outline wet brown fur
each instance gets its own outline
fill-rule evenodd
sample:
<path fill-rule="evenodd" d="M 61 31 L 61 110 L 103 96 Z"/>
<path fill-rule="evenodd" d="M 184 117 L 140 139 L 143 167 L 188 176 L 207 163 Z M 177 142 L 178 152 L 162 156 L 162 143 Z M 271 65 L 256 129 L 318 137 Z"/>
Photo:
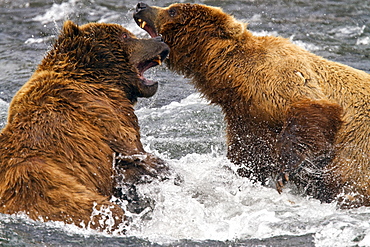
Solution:
<path fill-rule="evenodd" d="M 145 152 L 140 141 L 139 125 L 133 107 L 137 97 L 145 95 L 135 67 L 129 58 L 145 49 L 149 56 L 154 53 L 157 45 L 151 41 L 142 41 L 137 39 L 122 26 L 111 24 L 87 24 L 79 27 L 67 20 L 60 36 L 51 50 L 43 60 L 34 74 L 14 97 L 10 105 L 7 125 L 0 134 L 0 213 L 10 214 L 23 212 L 33 219 L 60 221 L 107 231 L 123 231 L 126 219 L 123 209 L 109 200 L 114 192 L 115 175 L 114 162 L 123 173 L 126 183 L 134 182 L 140 179 L 140 175 L 155 175 L 157 171 L 163 168 L 163 162 L 154 156 Z M 128 156 L 140 154 L 145 158 L 138 160 L 113 160 L 114 153 Z M 103 212 L 92 215 L 94 208 Z M 106 215 L 104 209 L 109 211 Z M 129 39 L 123 39 L 128 35 Z"/>
<path fill-rule="evenodd" d="M 370 89 L 370 75 L 362 71 L 317 56 L 293 44 L 289 40 L 279 37 L 257 37 L 246 29 L 246 24 L 237 21 L 219 8 L 196 4 L 174 4 L 166 8 L 148 7 L 136 13 L 135 17 L 154 24 L 156 30 L 170 47 L 171 51 L 168 63 L 170 68 L 190 78 L 197 89 L 213 103 L 221 106 L 227 123 L 228 157 L 240 167 L 239 174 L 265 183 L 269 177 L 274 177 L 277 181 L 279 191 L 287 180 L 292 180 L 306 193 L 328 203 L 336 198 L 341 202 L 343 207 L 370 205 L 369 166 L 370 141 L 369 115 Z"/>

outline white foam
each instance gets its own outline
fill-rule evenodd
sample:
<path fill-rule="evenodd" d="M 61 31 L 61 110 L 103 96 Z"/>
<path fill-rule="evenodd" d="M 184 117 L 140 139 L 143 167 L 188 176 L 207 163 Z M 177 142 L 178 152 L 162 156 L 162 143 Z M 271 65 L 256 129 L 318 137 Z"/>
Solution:
<path fill-rule="evenodd" d="M 174 112 L 184 110 L 187 106 L 191 107 L 192 106 L 202 105 L 208 107 L 209 101 L 208 101 L 202 97 L 200 93 L 192 93 L 187 97 L 178 102 L 174 101 L 167 105 L 163 106 L 159 108 L 149 108 L 143 107 L 137 110 L 136 111 L 137 116 L 138 114 L 139 119 L 144 119 L 148 117 L 149 116 L 158 116 L 165 115 L 174 114 Z"/>
<path fill-rule="evenodd" d="M 0 131 L 5 125 L 8 112 L 9 104 L 6 102 L 0 99 Z"/>
<path fill-rule="evenodd" d="M 356 42 L 356 45 L 369 45 L 370 43 L 370 37 L 366 36 L 368 37 L 359 37 Z"/>
<path fill-rule="evenodd" d="M 331 30 L 331 33 L 338 37 L 355 37 L 362 34 L 364 31 L 366 27 L 365 25 L 361 26 L 348 26 L 335 28 Z"/>
<path fill-rule="evenodd" d="M 32 37 L 27 39 L 25 42 L 25 44 L 36 44 L 45 43 L 55 38 L 55 35 L 53 35 L 45 37 L 39 38 L 35 38 L 32 34 Z"/>
<path fill-rule="evenodd" d="M 316 51 L 321 49 L 320 47 L 315 45 L 311 43 L 307 43 L 300 40 L 293 40 L 293 36 L 291 39 L 291 40 L 293 43 L 297 45 L 306 50 L 311 51 L 311 52 Z"/>
<path fill-rule="evenodd" d="M 0 109 L 6 107 L 8 107 L 9 104 L 5 101 L 1 99 L 0 100 Z"/>
<path fill-rule="evenodd" d="M 362 208 L 350 211 L 336 209 L 336 204 L 322 204 L 317 200 L 295 195 L 287 188 L 281 196 L 273 189 L 254 184 L 247 179 L 237 176 L 234 171 L 234 166 L 223 156 L 214 153 L 212 154 L 190 154 L 177 160 L 168 160 L 171 170 L 181 177 L 180 183 L 174 184 L 174 178 L 167 181 L 143 185 L 138 188 L 142 195 L 153 197 L 157 202 L 154 211 L 148 214 L 149 220 L 136 218 L 128 232 L 129 235 L 147 239 L 157 243 L 167 243 L 181 239 L 204 240 L 210 239 L 219 241 L 254 238 L 259 239 L 285 235 L 297 236 L 312 233 L 315 237 L 315 245 L 320 246 L 346 246 L 353 245 L 356 238 L 364 245 L 369 243 L 370 224 L 362 219 L 370 216 L 370 209 Z"/>
<path fill-rule="evenodd" d="M 353 246 L 359 244 L 356 246 L 370 246 L 370 225 L 368 221 L 363 219 L 369 219 L 370 210 L 365 207 L 353 210 L 335 210 L 332 215 L 330 215 L 321 219 L 321 225 L 315 235 L 315 242 L 316 246 Z"/>
<path fill-rule="evenodd" d="M 225 157 L 214 154 L 190 154 L 178 160 L 168 160 L 172 171 L 180 176 L 182 182 L 175 186 L 174 179 L 163 182 L 140 186 L 139 190 L 143 195 L 153 197 L 156 201 L 155 210 L 149 215 L 151 220 L 144 220 L 140 218 L 135 219 L 128 233 L 133 236 L 147 238 L 151 241 L 164 243 L 180 239 L 204 240 L 209 239 L 223 241 L 227 240 L 251 238 L 265 238 L 284 235 L 302 235 L 320 230 L 320 221 L 336 213 L 335 205 L 329 204 L 321 204 L 316 200 L 306 198 L 294 195 L 287 191 L 280 195 L 273 189 L 254 184 L 247 179 L 237 176 L 234 171 L 234 166 Z"/>
<path fill-rule="evenodd" d="M 208 101 L 202 97 L 200 93 L 192 93 L 187 97 L 178 102 L 175 101 L 170 103 L 171 104 L 161 107 L 164 109 L 172 110 L 173 109 L 180 108 L 185 106 L 194 105 L 208 105 L 209 103 L 209 101 Z"/>
<path fill-rule="evenodd" d="M 294 40 L 295 35 L 294 37 L 294 35 L 289 38 L 291 42 L 309 51 L 316 51 L 321 49 L 321 48 L 311 43 L 304 42 L 300 40 Z M 256 36 L 273 36 L 277 37 L 279 36 L 278 32 L 274 31 L 270 32 L 266 31 L 262 30 L 264 31 L 260 31 L 254 32 L 252 33 Z"/>
<path fill-rule="evenodd" d="M 66 20 L 70 14 L 72 14 L 76 8 L 76 4 L 79 0 L 70 0 L 67 2 L 62 2 L 61 4 L 53 3 L 52 7 L 45 12 L 44 14 L 38 15 L 32 19 L 35 21 L 39 21 L 43 24 L 50 23 L 56 21 Z"/>
<path fill-rule="evenodd" d="M 261 31 L 252 31 L 253 35 L 258 36 L 279 36 L 278 33 L 279 32 L 273 31 L 271 32 L 263 30 Z"/>

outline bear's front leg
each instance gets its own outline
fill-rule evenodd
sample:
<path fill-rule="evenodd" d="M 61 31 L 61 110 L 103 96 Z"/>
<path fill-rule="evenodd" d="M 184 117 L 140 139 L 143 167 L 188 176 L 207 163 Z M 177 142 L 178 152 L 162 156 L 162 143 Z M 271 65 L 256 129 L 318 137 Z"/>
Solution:
<path fill-rule="evenodd" d="M 277 139 L 277 152 L 278 160 L 281 171 L 277 178 L 277 189 L 280 193 L 285 183 L 291 180 L 306 191 L 305 192 L 323 200 L 329 197 L 328 192 L 325 188 L 325 177 L 324 168 L 330 162 L 334 155 L 336 134 L 342 123 L 341 117 L 342 113 L 342 108 L 337 104 L 329 102 L 325 100 L 315 100 L 305 99 L 292 104 L 287 111 L 286 119 L 282 130 Z"/>
<path fill-rule="evenodd" d="M 117 201 L 123 200 L 127 202 L 126 209 L 132 213 L 139 214 L 143 211 L 149 209 L 153 210 L 155 203 L 155 201 L 149 197 L 141 195 L 137 191 L 137 184 L 145 183 L 149 183 L 153 181 L 153 179 L 166 180 L 168 173 L 168 168 L 164 161 L 158 157 L 152 154 L 144 152 L 127 154 L 118 153 L 114 155 L 113 162 L 115 172 L 114 179 L 115 179 L 114 196 L 120 200 Z"/>
<path fill-rule="evenodd" d="M 118 175 L 123 176 L 123 182 L 129 184 L 144 182 L 151 182 L 152 178 L 165 179 L 168 171 L 168 168 L 165 162 L 161 159 L 153 154 L 148 153 L 144 152 L 126 154 L 120 153 L 115 155 L 114 160 L 114 167 Z"/>

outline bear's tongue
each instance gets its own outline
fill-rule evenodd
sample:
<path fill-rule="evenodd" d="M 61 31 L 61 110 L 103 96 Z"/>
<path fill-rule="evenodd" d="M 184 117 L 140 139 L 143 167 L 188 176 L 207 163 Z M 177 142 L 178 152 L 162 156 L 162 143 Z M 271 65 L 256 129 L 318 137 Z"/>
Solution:
<path fill-rule="evenodd" d="M 145 21 L 141 19 L 136 19 L 135 17 L 135 20 L 140 27 L 141 28 L 147 32 L 152 38 L 154 38 L 158 36 L 159 36 L 155 29 L 155 28 L 150 25 Z"/>
<path fill-rule="evenodd" d="M 137 67 L 139 72 L 139 77 L 143 82 L 146 85 L 152 85 L 156 83 L 154 81 L 146 79 L 143 74 L 146 71 L 150 68 L 154 67 L 158 65 L 161 65 L 162 61 L 161 56 L 159 55 L 153 58 L 153 59 L 142 62 L 139 63 Z"/>

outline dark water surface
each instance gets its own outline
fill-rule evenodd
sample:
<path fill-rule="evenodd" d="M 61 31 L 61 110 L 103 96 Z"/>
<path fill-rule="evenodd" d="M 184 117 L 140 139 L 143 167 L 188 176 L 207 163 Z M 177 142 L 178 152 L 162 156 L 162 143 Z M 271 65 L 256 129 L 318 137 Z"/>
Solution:
<path fill-rule="evenodd" d="M 153 98 L 140 100 L 136 107 L 142 131 L 142 140 L 147 150 L 157 154 L 167 161 L 172 170 L 181 178 L 181 183 L 174 183 L 174 179 L 142 186 L 138 188 L 141 195 L 155 200 L 155 207 L 146 209 L 140 215 L 131 214 L 132 220 L 127 236 L 112 236 L 56 222 L 35 222 L 22 215 L 0 215 L 0 246 L 370 246 L 370 209 L 338 210 L 334 204 L 321 204 L 316 200 L 299 196 L 289 189 L 279 196 L 274 189 L 251 184 L 248 180 L 235 175 L 233 166 L 225 157 L 225 142 L 223 118 L 219 108 L 211 105 L 200 97 L 186 79 L 169 71 L 163 66 L 146 72 L 146 76 L 160 82 L 160 90 Z M 271 0 L 207 1 L 190 1 L 221 7 L 238 19 L 249 23 L 248 28 L 257 35 L 272 35 L 285 37 L 315 54 L 370 72 L 370 1 L 364 0 L 321 1 L 299 0 Z M 28 79 L 51 45 L 65 20 L 70 19 L 79 24 L 90 22 L 111 22 L 121 24 L 140 37 L 148 37 L 139 29 L 131 18 L 136 1 L 94 0 L 46 1 L 0 0 L 0 127 L 4 126 L 8 104 L 16 92 Z M 160 0 L 146 2 L 151 5 L 166 6 L 174 2 Z"/>

